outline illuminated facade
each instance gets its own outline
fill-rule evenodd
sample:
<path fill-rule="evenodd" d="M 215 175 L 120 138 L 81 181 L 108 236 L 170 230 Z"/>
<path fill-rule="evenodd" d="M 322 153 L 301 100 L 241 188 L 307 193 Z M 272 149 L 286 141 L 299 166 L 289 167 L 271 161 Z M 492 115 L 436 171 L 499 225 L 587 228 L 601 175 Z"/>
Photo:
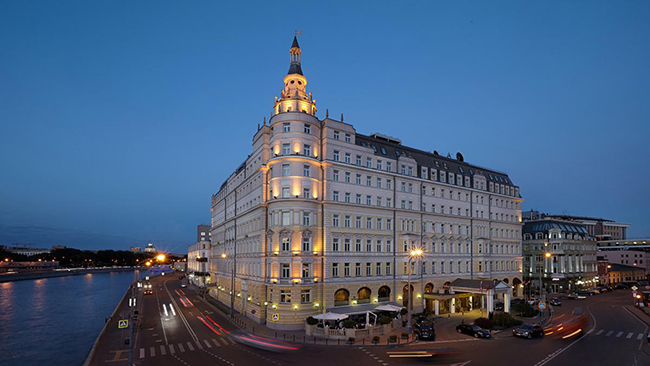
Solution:
<path fill-rule="evenodd" d="M 421 246 L 425 256 L 412 264 L 412 295 L 416 309 L 433 308 L 433 295 L 448 292 L 450 283 L 459 278 L 490 281 L 496 279 L 513 284 L 521 283 L 521 199 L 519 191 L 506 174 L 466 163 L 460 152 L 454 159 L 404 146 L 399 139 L 379 134 L 362 135 L 350 124 L 327 117 L 321 120 L 316 115 L 316 103 L 306 88 L 307 80 L 301 70 L 301 51 L 295 38 L 290 51 L 290 68 L 280 98 L 276 98 L 271 119 L 259 127 L 253 138 L 253 152 L 229 177 L 212 199 L 212 257 L 210 270 L 215 288 L 209 293 L 216 298 L 252 318 L 273 328 L 292 329 L 302 328 L 305 317 L 334 308 L 367 306 L 383 302 L 405 302 L 407 295 L 408 249 Z"/>

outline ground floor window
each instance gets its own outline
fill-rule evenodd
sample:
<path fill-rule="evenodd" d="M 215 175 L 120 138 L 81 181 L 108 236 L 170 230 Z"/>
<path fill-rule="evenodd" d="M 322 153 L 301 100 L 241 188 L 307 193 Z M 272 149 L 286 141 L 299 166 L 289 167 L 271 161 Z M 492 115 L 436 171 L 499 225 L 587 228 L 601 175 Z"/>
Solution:
<path fill-rule="evenodd" d="M 311 302 L 310 291 L 311 290 L 302 290 L 301 293 L 301 303 L 307 303 Z"/>
<path fill-rule="evenodd" d="M 291 303 L 291 295 L 290 291 L 286 290 L 281 290 L 280 297 L 280 302 L 283 303 Z"/>

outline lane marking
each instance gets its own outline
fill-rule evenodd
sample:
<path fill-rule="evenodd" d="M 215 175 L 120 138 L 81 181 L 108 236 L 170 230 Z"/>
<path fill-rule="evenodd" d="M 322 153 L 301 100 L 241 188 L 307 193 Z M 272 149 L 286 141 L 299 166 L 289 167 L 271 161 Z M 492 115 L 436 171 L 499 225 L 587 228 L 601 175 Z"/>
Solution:
<path fill-rule="evenodd" d="M 213 343 L 216 347 L 220 347 L 221 346 L 217 341 L 217 340 L 213 338 L 211 339 Z"/>
<path fill-rule="evenodd" d="M 166 350 L 164 345 L 160 345 L 160 354 L 162 355 L 166 355 Z"/>
<path fill-rule="evenodd" d="M 178 346 L 181 352 L 185 352 L 185 350 L 182 344 L 180 343 L 179 342 Z"/>
<path fill-rule="evenodd" d="M 606 335 L 606 337 L 608 337 L 613 334 L 614 331 L 609 331 Z"/>
<path fill-rule="evenodd" d="M 192 346 L 191 342 L 188 341 L 186 344 L 187 344 L 188 348 L 190 351 L 194 351 L 194 347 Z"/>
<path fill-rule="evenodd" d="M 211 344 L 207 341 L 209 340 L 204 339 L 204 342 L 208 348 L 212 348 Z"/>
<path fill-rule="evenodd" d="M 170 280 L 166 280 L 164 283 L 164 287 L 170 298 L 170 299 L 175 307 L 179 308 L 179 314 L 182 321 L 193 339 L 194 340 L 198 340 L 198 338 L 180 309 L 172 295 L 167 286 L 167 282 Z"/>
<path fill-rule="evenodd" d="M 150 346 L 150 351 L 151 357 L 155 357 L 156 356 L 155 349 L 153 346 L 151 348 Z"/>
<path fill-rule="evenodd" d="M 198 341 L 195 341 L 195 342 L 199 349 L 203 349 L 203 346 L 202 346 L 200 341 L 196 340 Z"/>
<path fill-rule="evenodd" d="M 637 337 L 637 340 L 641 340 L 642 339 L 644 334 L 643 333 L 639 333 Z"/>
<path fill-rule="evenodd" d="M 174 345 L 172 344 L 169 345 L 170 349 L 170 353 L 172 354 L 176 354 L 175 353 Z"/>
<path fill-rule="evenodd" d="M 622 308 L 625 310 L 638 321 L 643 325 L 644 325 L 644 330 L 643 332 L 644 334 L 648 332 L 649 326 L 636 315 L 629 310 L 625 307 Z M 639 344 L 639 351 L 641 351 L 643 347 L 644 342 L 642 340 Z"/>
<path fill-rule="evenodd" d="M 622 337 L 621 336 L 624 332 L 623 331 L 619 331 L 616 336 L 616 338 Z"/>
<path fill-rule="evenodd" d="M 226 346 L 228 346 L 229 345 L 227 341 L 223 338 L 219 338 L 220 341 Z"/>
<path fill-rule="evenodd" d="M 632 337 L 634 333 L 632 332 L 631 332 L 625 337 L 628 339 L 632 338 Z"/>
<path fill-rule="evenodd" d="M 227 338 L 231 343 L 231 344 L 235 345 L 237 343 L 231 338 Z"/>
<path fill-rule="evenodd" d="M 601 329 L 602 330 L 600 330 L 594 335 L 598 335 L 597 336 L 603 333 L 605 331 Z"/>
<path fill-rule="evenodd" d="M 140 359 L 144 358 L 145 356 L 145 350 L 144 348 L 140 348 Z"/>

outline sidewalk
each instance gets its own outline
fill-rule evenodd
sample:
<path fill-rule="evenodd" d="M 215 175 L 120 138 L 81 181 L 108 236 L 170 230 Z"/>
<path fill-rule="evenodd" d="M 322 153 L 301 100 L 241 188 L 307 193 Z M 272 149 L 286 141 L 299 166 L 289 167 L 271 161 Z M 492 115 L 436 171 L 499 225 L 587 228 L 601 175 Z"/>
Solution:
<path fill-rule="evenodd" d="M 334 346 L 348 346 L 347 340 L 328 339 L 320 337 L 306 336 L 305 330 L 277 330 L 269 328 L 263 324 L 259 324 L 243 315 L 238 311 L 234 310 L 234 318 L 230 319 L 230 307 L 217 301 L 217 300 L 206 294 L 204 301 L 228 318 L 236 325 L 243 330 L 260 335 L 265 337 L 299 343 Z M 402 344 L 413 342 L 413 337 L 406 339 L 401 339 L 402 328 L 400 327 L 385 335 L 379 335 L 380 339 L 377 345 L 404 345 Z M 355 345 L 372 345 L 372 337 L 369 336 L 362 339 L 355 339 Z M 201 291 L 194 286 L 191 286 L 186 289 L 192 291 L 199 295 Z M 389 337 L 392 335 L 397 336 L 397 343 L 389 343 Z"/>

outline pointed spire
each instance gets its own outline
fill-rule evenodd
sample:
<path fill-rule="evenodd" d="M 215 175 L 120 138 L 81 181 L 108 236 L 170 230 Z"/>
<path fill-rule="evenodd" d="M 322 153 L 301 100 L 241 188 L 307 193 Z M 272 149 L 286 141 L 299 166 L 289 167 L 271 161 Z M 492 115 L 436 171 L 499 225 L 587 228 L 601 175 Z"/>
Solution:
<path fill-rule="evenodd" d="M 297 38 L 295 35 L 290 52 L 290 68 L 287 74 L 296 74 L 303 75 L 301 67 L 301 50 L 298 44 Z"/>
<path fill-rule="evenodd" d="M 329 112 L 327 108 L 326 111 L 326 118 L 329 118 Z"/>
<path fill-rule="evenodd" d="M 297 36 L 294 36 L 293 42 L 291 48 L 300 48 L 300 47 L 297 40 Z"/>

